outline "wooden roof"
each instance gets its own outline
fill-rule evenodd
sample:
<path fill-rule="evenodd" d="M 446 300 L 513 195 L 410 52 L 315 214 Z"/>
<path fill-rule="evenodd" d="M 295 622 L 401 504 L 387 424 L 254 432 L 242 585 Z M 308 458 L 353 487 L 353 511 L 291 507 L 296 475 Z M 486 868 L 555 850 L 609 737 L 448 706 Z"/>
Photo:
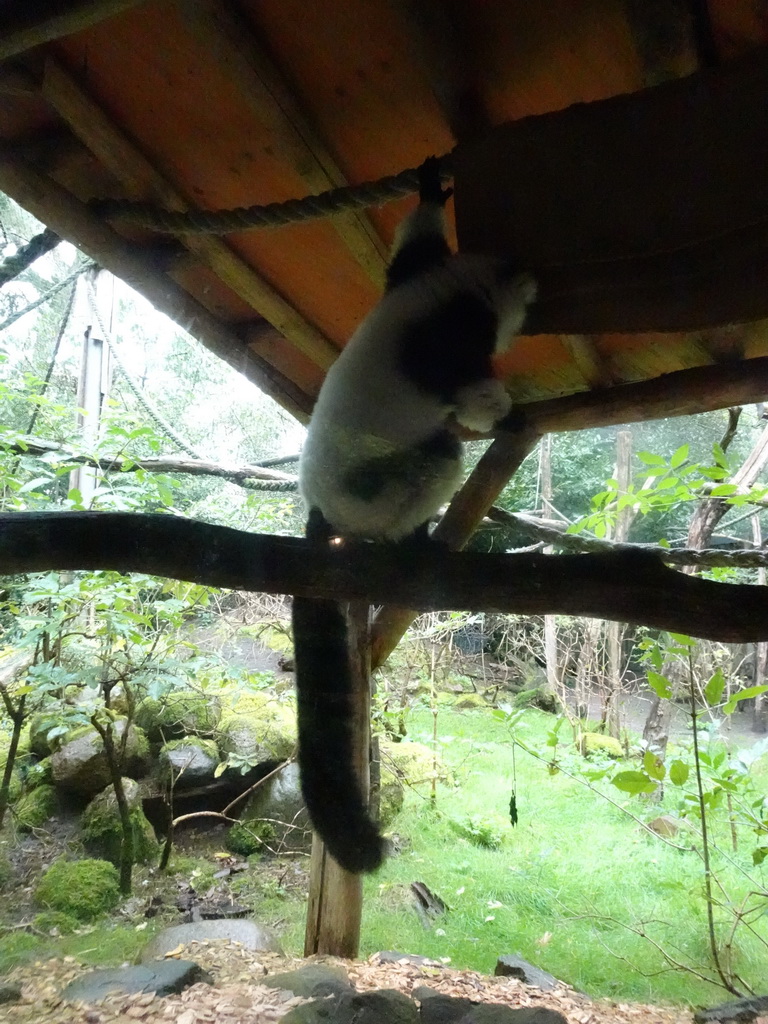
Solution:
<path fill-rule="evenodd" d="M 768 393 L 768 265 L 762 186 L 752 194 L 748 179 L 765 175 L 762 117 L 748 117 L 751 102 L 759 114 L 768 16 L 755 0 L 604 0 L 523 2 L 439 0 L 29 0 L 0 7 L 0 189 L 131 284 L 303 420 L 307 418 L 327 368 L 379 294 L 392 232 L 413 199 L 297 225 L 225 235 L 168 237 L 103 219 L 87 201 L 106 198 L 150 200 L 171 209 L 221 209 L 282 201 L 335 186 L 380 178 L 452 150 L 457 143 L 457 211 L 462 245 L 502 252 L 517 219 L 526 222 L 515 255 L 524 266 L 531 246 L 539 258 L 555 236 L 566 253 L 587 235 L 577 274 L 561 273 L 556 258 L 543 270 L 542 304 L 530 329 L 501 364 L 511 393 L 520 403 L 536 403 L 540 424 L 553 429 L 625 420 L 632 401 L 638 418 L 756 399 Z M 646 185 L 652 200 L 675 178 L 676 147 L 688 121 L 685 106 L 667 123 L 664 92 L 632 147 L 637 106 L 597 107 L 603 101 L 696 73 L 712 75 L 726 114 L 733 95 L 716 84 L 733 67 L 747 104 L 708 148 L 701 127 L 686 160 L 688 178 L 646 228 L 648 252 L 602 252 L 624 237 L 618 214 Z M 670 257 L 678 221 L 692 220 L 686 197 L 696 195 L 701 220 L 711 182 L 695 173 L 703 165 L 719 179 L 714 221 L 686 242 L 699 247 Z M 527 144 L 517 132 L 508 148 L 509 161 L 493 169 L 494 151 L 482 148 L 492 126 L 532 116 Z M 656 406 L 647 405 L 643 393 L 615 387 L 699 368 Z M 664 150 L 669 161 L 645 172 L 643 141 L 653 131 L 656 158 Z M 655 330 L 632 313 L 639 301 L 643 309 L 665 308 Z M 518 196 L 503 220 L 493 203 L 501 193 Z M 573 121 L 541 118 L 576 104 Z M 652 242 L 667 230 L 671 239 L 658 254 Z M 659 279 L 667 279 L 667 305 L 660 299 Z M 593 281 L 604 300 L 589 305 Z M 583 224 L 569 214 L 577 199 Z M 744 136 L 745 158 L 733 158 Z M 750 220 L 737 203 L 758 211 Z M 603 272 L 612 258 L 610 289 Z M 550 202 L 557 215 L 542 217 Z"/>

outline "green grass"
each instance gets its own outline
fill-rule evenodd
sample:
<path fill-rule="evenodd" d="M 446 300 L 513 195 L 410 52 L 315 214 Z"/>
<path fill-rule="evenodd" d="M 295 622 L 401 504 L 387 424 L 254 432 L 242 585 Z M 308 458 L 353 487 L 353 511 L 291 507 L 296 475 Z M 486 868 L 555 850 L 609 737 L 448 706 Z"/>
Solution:
<path fill-rule="evenodd" d="M 434 810 L 424 798 L 411 793 L 392 830 L 409 841 L 405 851 L 366 882 L 361 957 L 383 948 L 447 959 L 453 967 L 492 972 L 499 954 L 516 952 L 590 995 L 629 1000 L 711 1004 L 726 996 L 723 991 L 688 974 L 670 971 L 649 942 L 625 928 L 642 926 L 673 955 L 709 966 L 700 858 L 694 853 L 677 851 L 650 836 L 620 810 L 562 774 L 550 776 L 545 765 L 519 750 L 515 753 L 519 823 L 512 829 L 506 815 L 513 783 L 513 750 L 506 727 L 484 711 L 440 712 L 441 751 L 458 778 L 458 788 L 440 788 Z M 761 991 L 768 987 L 768 950 L 740 932 L 735 953 L 741 975 Z M 498 850 L 483 849 L 458 836 L 450 821 L 470 815 L 500 826 L 504 837 Z M 425 930 L 412 908 L 408 884 L 420 880 L 450 905 L 450 911 Z M 536 711 L 527 712 L 519 735 L 535 749 L 545 751 L 545 736 L 555 720 Z M 298 954 L 303 940 L 304 905 L 284 904 L 285 949 Z M 676 809 L 676 798 L 661 806 L 628 797 L 606 784 L 613 798 L 644 820 Z M 414 714 L 408 738 L 429 742 L 431 718 Z M 737 870 L 718 864 L 719 877 L 745 891 Z M 748 841 L 735 860 L 760 878 L 761 869 L 752 869 Z M 569 732 L 561 730 L 564 753 Z"/>

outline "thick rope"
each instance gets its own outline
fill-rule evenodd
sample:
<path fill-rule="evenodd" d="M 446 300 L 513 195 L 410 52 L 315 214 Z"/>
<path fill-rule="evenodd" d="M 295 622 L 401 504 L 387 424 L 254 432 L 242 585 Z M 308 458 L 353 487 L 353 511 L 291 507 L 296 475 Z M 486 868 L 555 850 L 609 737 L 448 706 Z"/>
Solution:
<path fill-rule="evenodd" d="M 6 258 L 0 265 L 0 288 L 24 271 L 41 256 L 55 248 L 61 241 L 61 237 L 50 229 L 46 229 L 33 237 L 13 255 Z"/>
<path fill-rule="evenodd" d="M 299 199 L 220 211 L 189 210 L 180 212 L 167 210 L 149 203 L 112 200 L 91 201 L 91 207 L 102 217 L 170 234 L 223 234 L 256 228 L 279 227 L 287 224 L 325 217 L 348 210 L 381 205 L 417 192 L 419 188 L 418 169 L 413 168 L 376 181 L 340 187 Z M 449 157 L 441 157 L 441 181 L 451 181 L 452 175 Z"/>
<path fill-rule="evenodd" d="M 66 277 L 53 286 L 40 297 L 20 310 L 10 315 L 0 323 L 0 332 L 9 327 L 23 316 L 47 302 L 71 282 L 87 271 L 93 269 L 98 265 L 90 261 L 80 265 Z"/>

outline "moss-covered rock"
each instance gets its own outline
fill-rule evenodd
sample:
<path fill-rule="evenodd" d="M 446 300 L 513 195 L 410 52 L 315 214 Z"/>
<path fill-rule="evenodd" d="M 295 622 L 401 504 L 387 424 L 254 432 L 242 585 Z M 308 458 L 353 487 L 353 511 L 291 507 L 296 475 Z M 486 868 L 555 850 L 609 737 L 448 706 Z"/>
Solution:
<path fill-rule="evenodd" d="M 85 795 L 92 795 L 104 789 L 111 781 L 106 755 L 101 737 L 93 727 L 86 726 L 70 735 L 63 746 L 52 755 L 52 770 L 54 782 L 58 787 Z M 143 731 L 135 725 L 130 725 L 123 762 L 120 767 L 122 774 L 134 778 L 142 778 L 147 775 L 151 766 L 149 744 Z M 120 742 L 127 724 L 125 719 L 118 719 L 114 724 L 116 742 Z"/>
<path fill-rule="evenodd" d="M 34 928 L 39 932 L 54 936 L 69 934 L 76 930 L 80 923 L 73 915 L 59 911 L 44 911 L 34 916 L 32 923 Z"/>
<path fill-rule="evenodd" d="M 479 709 L 488 710 L 488 704 L 481 694 L 474 692 L 465 692 L 449 696 L 451 697 L 449 703 L 457 709 L 462 710 L 475 710 Z M 448 695 L 442 693 L 440 702 L 444 702 Z"/>
<path fill-rule="evenodd" d="M 114 790 L 111 786 L 89 802 L 82 816 L 82 841 L 88 853 L 119 866 L 123 831 Z M 158 853 L 158 843 L 151 825 L 142 810 L 140 785 L 132 779 L 123 778 L 123 785 L 130 811 L 132 831 L 131 838 L 133 863 L 149 863 L 154 861 Z"/>
<path fill-rule="evenodd" d="M 35 892 L 35 901 L 44 908 L 60 911 L 73 917 L 82 922 L 91 921 L 114 908 L 120 900 L 118 873 L 114 865 L 103 860 L 86 859 L 75 861 L 60 860 L 53 863 L 41 878 Z"/>
<path fill-rule="evenodd" d="M 30 749 L 38 758 L 45 758 L 61 747 L 64 741 L 65 734 L 60 734 L 48 739 L 49 735 L 53 730 L 66 729 L 68 724 L 65 718 L 60 712 L 52 711 L 44 711 L 32 716 L 29 723 L 29 743 Z"/>
<path fill-rule="evenodd" d="M 586 732 L 582 734 L 580 741 L 580 748 L 583 756 L 588 757 L 593 754 L 601 754 L 612 758 L 619 759 L 624 757 L 624 751 L 620 742 L 613 737 L 591 732 Z"/>
<path fill-rule="evenodd" d="M 158 756 L 158 776 L 165 785 L 173 781 L 178 788 L 190 788 L 207 784 L 215 778 L 215 772 L 220 760 L 218 748 L 215 741 L 194 736 L 166 743 L 161 749 Z"/>
<path fill-rule="evenodd" d="M 295 715 L 291 707 L 268 692 L 239 695 L 234 701 L 224 704 L 221 721 L 216 733 L 216 739 L 222 759 L 230 757 L 235 761 L 253 766 L 265 761 L 280 761 L 290 756 L 296 744 Z"/>
<path fill-rule="evenodd" d="M 435 759 L 433 752 L 426 746 L 417 742 L 407 741 L 397 743 L 381 738 L 380 743 L 381 775 L 380 806 L 380 823 L 386 827 L 393 819 L 402 807 L 406 785 L 419 789 L 429 788 L 435 775 L 438 781 L 450 782 L 450 772 L 440 758 Z"/>
<path fill-rule="evenodd" d="M 40 786 L 21 796 L 16 805 L 15 810 L 17 823 L 20 830 L 26 832 L 43 825 L 49 818 L 57 813 L 59 809 L 59 800 L 57 792 L 54 786 L 49 784 Z"/>
<path fill-rule="evenodd" d="M 258 787 L 246 804 L 240 824 L 233 826 L 228 837 L 227 844 L 233 851 L 245 855 L 262 850 L 281 853 L 308 852 L 311 847 L 311 828 L 301 789 L 298 765 L 293 761 L 283 766 Z"/>
<path fill-rule="evenodd" d="M 225 841 L 228 849 L 232 852 L 246 857 L 275 848 L 276 839 L 275 830 L 270 822 L 255 820 L 249 820 L 236 823 L 230 828 Z"/>
<path fill-rule="evenodd" d="M 536 687 L 519 691 L 513 699 L 513 707 L 517 709 L 530 707 L 534 707 L 547 713 L 558 714 L 562 711 L 561 701 L 555 693 L 546 685 L 541 685 Z"/>
<path fill-rule="evenodd" d="M 161 742 L 180 738 L 189 735 L 212 736 L 221 718 L 221 701 L 218 696 L 187 690 L 178 690 L 169 692 L 160 698 L 145 698 L 136 708 L 135 723 L 146 732 L 151 742 Z"/>

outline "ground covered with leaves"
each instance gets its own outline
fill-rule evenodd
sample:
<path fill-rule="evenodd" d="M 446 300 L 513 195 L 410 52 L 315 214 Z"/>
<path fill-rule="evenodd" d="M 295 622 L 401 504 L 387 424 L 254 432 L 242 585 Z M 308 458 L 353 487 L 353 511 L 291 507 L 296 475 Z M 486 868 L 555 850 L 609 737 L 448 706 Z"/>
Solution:
<path fill-rule="evenodd" d="M 3 1007 L 0 1016 L 10 1024 L 130 1024 L 138 1021 L 150 1024 L 173 1021 L 177 1024 L 275 1024 L 293 1007 L 304 1001 L 283 990 L 269 988 L 258 983 L 266 975 L 296 968 L 308 961 L 248 951 L 237 943 L 219 942 L 192 943 L 169 954 L 194 960 L 212 976 L 214 985 L 196 984 L 179 995 L 159 999 L 151 994 L 116 995 L 91 1006 L 63 1001 L 59 993 L 67 983 L 89 970 L 73 958 L 38 962 L 15 969 L 6 980 L 22 985 L 22 1001 Z M 416 965 L 405 962 L 381 964 L 375 955 L 367 961 L 342 961 L 324 957 L 311 958 L 319 962 L 343 964 L 353 985 L 361 992 L 381 988 L 396 989 L 408 995 L 424 984 L 443 994 L 514 1007 L 548 1007 L 560 1011 L 571 1024 L 687 1024 L 693 1017 L 686 1011 L 635 1004 L 595 1002 L 565 987 L 546 993 L 510 978 L 496 978 L 469 971 L 452 970 L 441 965 Z"/>

